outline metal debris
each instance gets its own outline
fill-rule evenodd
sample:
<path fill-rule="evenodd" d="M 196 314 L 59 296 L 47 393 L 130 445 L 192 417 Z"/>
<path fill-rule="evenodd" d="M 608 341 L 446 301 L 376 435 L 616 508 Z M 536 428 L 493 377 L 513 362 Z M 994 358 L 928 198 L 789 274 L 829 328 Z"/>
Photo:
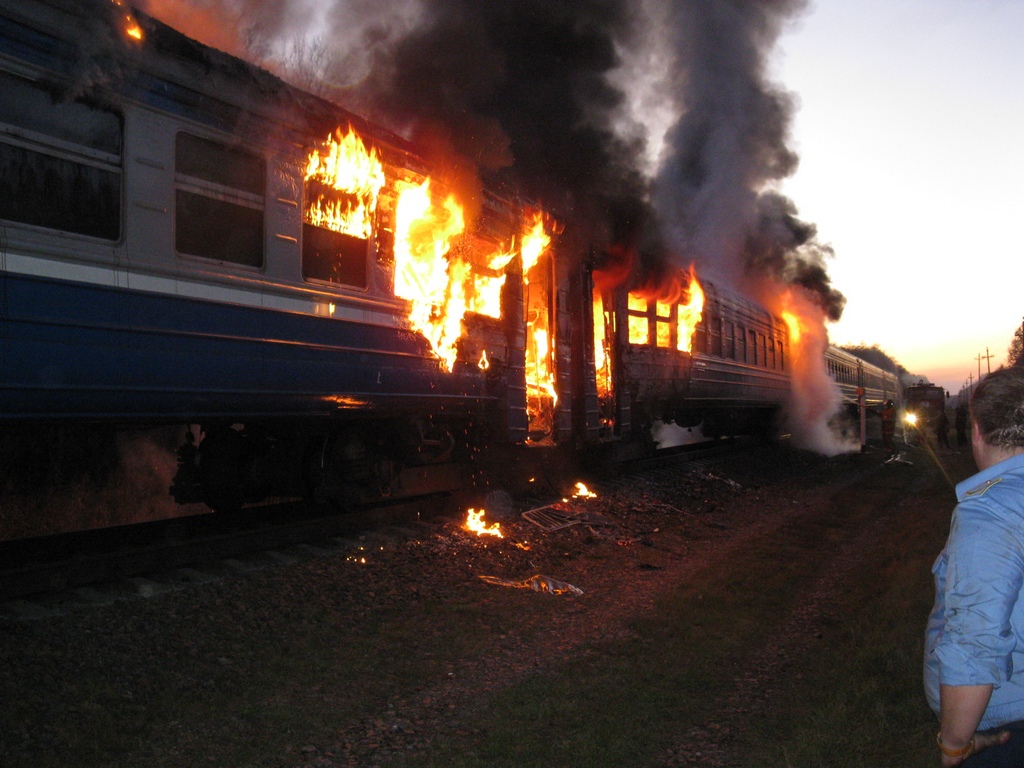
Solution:
<path fill-rule="evenodd" d="M 695 474 L 702 479 L 718 481 L 726 484 L 730 487 L 737 490 L 742 489 L 742 486 L 734 480 L 715 474 L 708 470 L 704 470 Z"/>
<path fill-rule="evenodd" d="M 897 463 L 902 463 L 906 464 L 913 465 L 913 462 L 908 460 L 904 458 L 904 454 L 902 452 L 891 455 L 888 459 L 885 460 L 884 464 Z"/>
<path fill-rule="evenodd" d="M 542 591 L 557 594 L 569 593 L 582 596 L 583 591 L 577 587 L 566 582 L 554 579 L 548 576 L 538 574 L 521 581 L 515 581 L 487 575 L 480 575 L 479 578 L 491 584 L 516 588 L 528 588 L 538 592 Z"/>
<path fill-rule="evenodd" d="M 555 509 L 553 504 L 547 506 L 529 510 L 522 513 L 522 517 L 549 532 L 569 527 L 578 524 L 583 521 L 578 516 Z"/>

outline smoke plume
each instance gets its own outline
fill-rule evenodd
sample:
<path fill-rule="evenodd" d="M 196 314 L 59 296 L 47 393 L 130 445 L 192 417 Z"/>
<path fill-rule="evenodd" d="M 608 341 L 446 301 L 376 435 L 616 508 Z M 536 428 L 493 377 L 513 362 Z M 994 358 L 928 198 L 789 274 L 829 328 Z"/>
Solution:
<path fill-rule="evenodd" d="M 470 208 L 483 182 L 510 184 L 559 218 L 571 222 L 582 243 L 595 243 L 606 256 L 604 274 L 647 286 L 695 262 L 698 271 L 753 297 L 794 288 L 814 306 L 826 345 L 825 320 L 838 321 L 846 301 L 827 275 L 832 248 L 818 240 L 815 226 L 800 219 L 795 204 L 779 192 L 779 183 L 794 172 L 799 161 L 788 142 L 796 98 L 770 80 L 769 60 L 783 30 L 806 10 L 806 0 L 333 0 L 145 0 L 149 11 L 203 41 L 202 31 L 185 23 L 188 9 L 203 8 L 202 25 L 216 19 L 217 35 L 237 29 L 237 38 L 225 46 L 301 85 L 387 126 L 425 147 Z M 297 37 L 301 19 L 315 19 L 312 36 Z"/>
<path fill-rule="evenodd" d="M 337 0 L 332 4 L 301 0 L 145 0 L 146 10 L 190 35 L 269 67 L 302 87 L 322 94 L 417 141 L 441 161 L 449 180 L 471 196 L 481 176 L 510 183 L 556 214 L 574 221 L 585 241 L 603 240 L 630 254 L 646 283 L 671 260 L 684 267 L 695 261 L 700 270 L 740 289 L 763 278 L 809 290 L 830 320 L 839 319 L 845 299 L 831 284 L 826 268 L 832 249 L 816 240 L 815 226 L 799 221 L 795 205 L 777 192 L 777 184 L 796 169 L 797 157 L 787 144 L 795 99 L 768 79 L 768 61 L 781 32 L 806 9 L 807 0 L 414 0 Z"/>

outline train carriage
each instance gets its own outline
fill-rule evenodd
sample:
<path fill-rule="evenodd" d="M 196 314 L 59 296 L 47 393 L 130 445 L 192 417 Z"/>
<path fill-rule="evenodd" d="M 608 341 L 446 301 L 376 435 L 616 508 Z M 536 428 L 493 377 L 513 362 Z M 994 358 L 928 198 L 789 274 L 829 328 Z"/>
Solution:
<path fill-rule="evenodd" d="M 127 37 L 112 39 L 104 4 L 27 3 L 0 14 L 0 134 L 2 249 L 2 418 L 25 421 L 74 419 L 126 423 L 202 423 L 207 467 L 241 467 L 269 445 L 298 441 L 320 446 L 318 478 L 332 465 L 323 446 L 338 445 L 359 456 L 384 493 L 399 492 L 396 460 L 419 467 L 448 452 L 454 434 L 497 409 L 491 376 L 473 360 L 452 359 L 448 371 L 422 335 L 408 327 L 408 302 L 395 294 L 394 189 L 423 182 L 425 166 L 406 142 L 335 106 L 296 91 L 266 73 L 196 43 L 149 19 L 144 44 Z M 308 165 L 327 139 L 352 129 L 380 161 L 382 211 L 361 231 L 340 231 L 310 217 Z M 484 314 L 467 319 L 466 354 L 484 354 L 514 373 L 522 337 Z M 457 244 L 472 261 L 487 247 L 508 247 L 519 232 L 521 207 L 491 194 L 489 229 L 464 234 Z M 177 485 L 183 501 L 199 496 L 218 506 L 232 506 L 265 493 L 264 483 L 239 468 L 231 480 Z M 525 434 L 525 419 L 506 416 L 486 422 L 504 427 L 506 440 Z M 109 46 L 83 64 L 85 38 Z M 440 472 L 437 487 L 451 487 L 451 472 Z M 344 190 L 335 202 L 349 204 L 354 194 Z M 324 422 L 354 424 L 342 431 Z M 85 70 L 96 83 L 78 82 Z M 421 479 L 417 492 L 434 487 Z"/>
<path fill-rule="evenodd" d="M 573 228 L 509 188 L 486 184 L 473 200 L 470 217 L 414 144 L 333 104 L 297 90 L 270 74 L 106 0 L 30 0 L 0 6 L 0 421 L 14 443 L 18 426 L 78 424 L 104 429 L 179 424 L 186 435 L 172 495 L 227 510 L 272 496 L 300 495 L 344 505 L 459 488 L 482 446 L 578 452 L 612 444 L 640 453 L 653 450 L 650 428 L 656 419 L 702 428 L 709 436 L 768 431 L 789 394 L 792 373 L 786 324 L 753 302 L 682 272 L 660 286 L 607 285 L 594 270 L 604 246 L 582 243 Z M 871 398 L 886 395 L 889 383 L 868 381 L 871 366 L 855 364 Z M 853 362 L 839 355 L 832 370 L 842 387 Z"/>
<path fill-rule="evenodd" d="M 825 355 L 826 370 L 836 383 L 841 394 L 844 404 L 853 409 L 858 408 L 862 394 L 865 406 L 876 411 L 889 399 L 898 404 L 902 399 L 898 379 L 894 373 L 886 371 L 846 351 L 836 347 L 829 347 Z"/>

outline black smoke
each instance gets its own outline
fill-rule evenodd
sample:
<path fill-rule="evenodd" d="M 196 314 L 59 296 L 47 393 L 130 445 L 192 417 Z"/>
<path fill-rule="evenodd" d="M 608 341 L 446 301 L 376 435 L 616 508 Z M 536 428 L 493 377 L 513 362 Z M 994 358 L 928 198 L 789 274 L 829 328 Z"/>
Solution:
<path fill-rule="evenodd" d="M 303 85 L 412 139 L 442 161 L 450 182 L 478 192 L 481 181 L 509 184 L 572 225 L 585 241 L 603 241 L 641 266 L 641 282 L 664 269 L 666 260 L 710 273 L 738 287 L 764 277 L 800 285 L 812 294 L 830 319 L 840 316 L 845 298 L 830 284 L 826 267 L 832 249 L 818 242 L 813 225 L 800 222 L 794 205 L 779 194 L 777 185 L 796 170 L 798 159 L 788 144 L 795 98 L 770 80 L 769 63 L 782 31 L 806 10 L 808 0 L 341 0 L 314 6 L 296 0 L 203 0 L 206 14 L 247 8 L 241 30 L 254 57 L 269 63 L 276 48 L 284 70 L 299 74 Z M 303 13 L 313 6 L 322 12 L 315 42 L 286 45 Z M 159 5 L 199 0 L 146 0 L 158 17 Z"/>
<path fill-rule="evenodd" d="M 506 181 L 558 214 L 580 222 L 599 220 L 621 233 L 635 229 L 643 215 L 646 182 L 638 170 L 642 142 L 616 132 L 616 118 L 623 110 L 624 94 L 610 83 L 609 76 L 620 64 L 618 51 L 633 26 L 632 4 L 623 0 L 424 0 L 419 24 L 386 47 L 375 45 L 368 77 L 357 86 L 361 99 L 369 104 L 373 115 L 486 175 Z M 385 36 L 377 27 L 371 31 L 369 45 Z"/>
<path fill-rule="evenodd" d="M 734 284 L 764 278 L 803 287 L 833 322 L 841 316 L 846 298 L 832 286 L 825 263 L 834 255 L 830 246 L 817 241 L 815 225 L 800 221 L 795 205 L 777 191 L 777 184 L 797 170 L 798 158 L 789 147 L 789 132 L 795 105 L 793 96 L 770 81 L 768 69 L 769 58 L 785 25 L 805 10 L 806 0 L 760 0 L 721 2 L 714 0 L 678 0 L 669 6 L 670 48 L 677 58 L 665 92 L 679 102 L 680 118 L 666 135 L 667 159 L 654 181 L 654 201 L 672 243 Z"/>

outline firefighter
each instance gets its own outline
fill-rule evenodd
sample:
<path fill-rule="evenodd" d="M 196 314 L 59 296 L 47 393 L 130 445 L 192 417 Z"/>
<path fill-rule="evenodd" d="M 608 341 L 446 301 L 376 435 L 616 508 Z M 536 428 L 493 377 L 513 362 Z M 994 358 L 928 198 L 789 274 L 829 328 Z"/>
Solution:
<path fill-rule="evenodd" d="M 882 441 L 884 450 L 891 452 L 895 450 L 894 445 L 894 439 L 896 420 L 896 409 L 893 400 L 889 399 L 885 401 L 881 414 L 882 422 Z"/>

